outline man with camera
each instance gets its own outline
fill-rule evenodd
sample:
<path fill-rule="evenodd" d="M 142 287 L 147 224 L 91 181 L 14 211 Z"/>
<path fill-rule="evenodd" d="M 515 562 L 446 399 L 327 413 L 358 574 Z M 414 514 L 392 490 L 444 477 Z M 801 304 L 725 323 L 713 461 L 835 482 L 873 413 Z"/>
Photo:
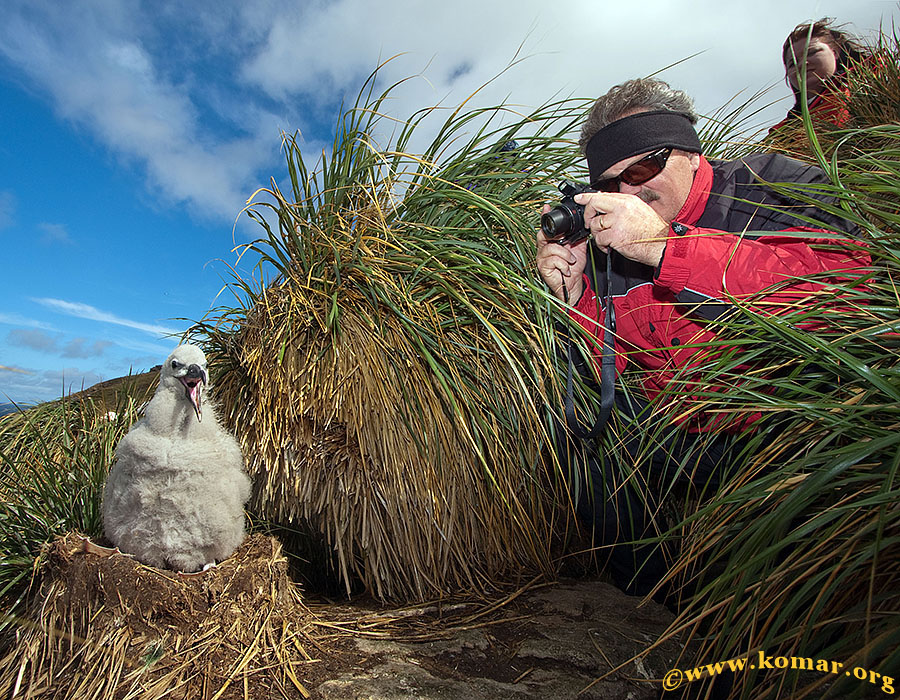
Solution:
<path fill-rule="evenodd" d="M 698 415 L 669 432 L 665 443 L 639 458 L 640 435 L 652 421 L 672 420 L 656 411 L 651 419 L 648 404 L 678 372 L 698 364 L 716 339 L 716 320 L 730 311 L 734 298 L 770 315 L 816 293 L 822 285 L 801 278 L 831 271 L 843 277 L 868 265 L 869 259 L 860 245 L 848 240 L 841 246 L 834 241 L 834 231 L 850 240 L 857 232 L 854 226 L 813 206 L 790 199 L 764 183 L 827 183 L 823 171 L 777 154 L 759 153 L 734 161 L 707 161 L 693 125 L 698 121 L 691 98 L 657 79 L 637 79 L 618 85 L 596 101 L 582 130 L 580 145 L 588 161 L 590 188 L 564 187 L 565 199 L 556 207 L 545 206 L 537 242 L 536 268 L 555 296 L 570 305 L 569 315 L 598 340 L 591 348 L 600 374 L 603 394 L 612 400 L 614 377 L 632 362 L 641 369 L 644 398 L 614 392 L 615 407 L 634 419 L 619 438 L 619 452 L 599 455 L 587 442 L 566 453 L 581 455 L 585 487 L 580 495 L 579 515 L 592 527 L 596 545 L 610 546 L 609 568 L 617 584 L 629 594 L 647 595 L 668 571 L 659 547 L 628 544 L 653 535 L 653 485 L 674 476 L 691 453 L 692 474 L 681 474 L 702 493 L 710 494 L 724 478 L 734 450 L 740 449 L 740 432 L 753 429 L 753 418 L 724 426 Z M 622 488 L 626 459 L 641 479 L 639 495 L 634 486 Z M 582 429 L 567 405 L 567 418 L 575 436 L 585 436 Z M 811 228 L 809 219 L 825 223 L 827 229 Z"/>

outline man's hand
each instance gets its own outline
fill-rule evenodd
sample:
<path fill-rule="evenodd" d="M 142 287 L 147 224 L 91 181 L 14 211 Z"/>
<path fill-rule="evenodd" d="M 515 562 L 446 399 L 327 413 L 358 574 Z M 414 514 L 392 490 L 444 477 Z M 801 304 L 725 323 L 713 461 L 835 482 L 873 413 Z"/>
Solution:
<path fill-rule="evenodd" d="M 564 285 L 568 292 L 569 304 L 576 305 L 583 292 L 583 282 L 582 275 L 586 266 L 588 238 L 571 246 L 560 245 L 547 240 L 542 230 L 539 229 L 537 235 L 537 248 L 536 261 L 538 270 L 543 280 L 558 299 L 565 300 Z M 543 213 L 547 213 L 552 208 L 546 204 L 543 209 Z"/>
<path fill-rule="evenodd" d="M 627 258 L 654 267 L 659 265 L 666 245 L 669 223 L 664 220 L 645 202 L 637 196 L 630 194 L 597 192 L 575 195 L 575 201 L 585 207 L 585 226 L 590 229 L 594 243 L 606 252 L 611 248 Z"/>

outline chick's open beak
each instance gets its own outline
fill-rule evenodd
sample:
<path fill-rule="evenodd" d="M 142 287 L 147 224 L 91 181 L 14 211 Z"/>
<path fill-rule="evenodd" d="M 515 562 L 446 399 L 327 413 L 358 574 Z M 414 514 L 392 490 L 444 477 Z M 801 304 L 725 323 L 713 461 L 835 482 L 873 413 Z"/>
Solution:
<path fill-rule="evenodd" d="M 207 382 L 207 375 L 199 365 L 193 364 L 188 367 L 187 373 L 179 379 L 185 387 L 186 397 L 191 401 L 198 419 L 198 421 L 202 421 L 202 414 L 201 410 L 202 400 L 202 388 Z"/>

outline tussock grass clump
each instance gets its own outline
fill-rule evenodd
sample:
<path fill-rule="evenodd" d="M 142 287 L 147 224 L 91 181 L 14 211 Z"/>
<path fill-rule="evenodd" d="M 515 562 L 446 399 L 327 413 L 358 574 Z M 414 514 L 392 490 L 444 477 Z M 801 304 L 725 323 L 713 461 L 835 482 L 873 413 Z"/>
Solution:
<path fill-rule="evenodd" d="M 700 640 L 693 663 L 738 657 L 761 649 L 773 655 L 835 659 L 851 669 L 858 666 L 890 676 L 897 667 L 900 632 L 896 623 L 900 602 L 900 488 L 896 475 L 900 466 L 900 340 L 892 331 L 897 304 L 885 287 L 873 282 L 871 305 L 851 308 L 812 334 L 797 327 L 810 316 L 807 308 L 775 320 L 747 314 L 731 322 L 723 338 L 744 345 L 740 363 L 721 360 L 704 371 L 710 386 L 730 385 L 729 391 L 703 392 L 702 409 L 728 418 L 760 411 L 768 422 L 765 429 L 751 437 L 735 465 L 737 476 L 699 508 L 687 509 L 669 534 L 684 539 L 681 557 L 673 563 L 671 579 L 685 591 L 681 614 L 670 631 Z M 829 697 L 849 697 L 867 690 L 859 681 L 759 670 L 737 677 L 736 690 L 754 698 L 801 697 L 798 690 L 812 682 L 811 697 L 822 697 L 823 685 L 839 681 Z M 694 410 L 674 388 L 668 397 L 675 410 Z"/>
<path fill-rule="evenodd" d="M 236 282 L 240 308 L 218 310 L 193 330 L 211 355 L 226 420 L 243 445 L 256 490 L 252 506 L 264 519 L 321 533 L 335 553 L 336 567 L 349 592 L 356 579 L 378 598 L 419 600 L 456 590 L 489 588 L 493 583 L 553 568 L 552 541 L 566 513 L 567 495 L 548 450 L 548 413 L 558 406 L 550 303 L 533 267 L 536 214 L 576 154 L 558 139 L 583 115 L 584 102 L 559 103 L 495 128 L 490 119 L 510 118 L 508 108 L 452 113 L 422 154 L 405 151 L 431 110 L 399 125 L 384 146 L 376 142 L 386 126 L 378 111 L 387 94 L 374 100 L 370 94 L 342 115 L 333 148 L 314 172 L 307 169 L 296 135 L 283 138 L 291 189 L 287 195 L 274 183 L 250 212 L 267 233 L 251 247 L 274 272 L 267 283 Z M 262 214 L 265 209 L 278 218 L 276 231 Z"/>

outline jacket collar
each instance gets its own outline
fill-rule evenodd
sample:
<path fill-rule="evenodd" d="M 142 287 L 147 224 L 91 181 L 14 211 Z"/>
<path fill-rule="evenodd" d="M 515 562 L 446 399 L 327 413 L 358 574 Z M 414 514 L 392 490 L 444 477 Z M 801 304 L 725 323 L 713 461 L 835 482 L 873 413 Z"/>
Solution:
<path fill-rule="evenodd" d="M 712 167 L 705 157 L 700 154 L 700 164 L 694 176 L 693 182 L 686 201 L 676 217 L 675 221 L 691 226 L 699 220 L 706 207 L 713 181 L 713 172 Z"/>

